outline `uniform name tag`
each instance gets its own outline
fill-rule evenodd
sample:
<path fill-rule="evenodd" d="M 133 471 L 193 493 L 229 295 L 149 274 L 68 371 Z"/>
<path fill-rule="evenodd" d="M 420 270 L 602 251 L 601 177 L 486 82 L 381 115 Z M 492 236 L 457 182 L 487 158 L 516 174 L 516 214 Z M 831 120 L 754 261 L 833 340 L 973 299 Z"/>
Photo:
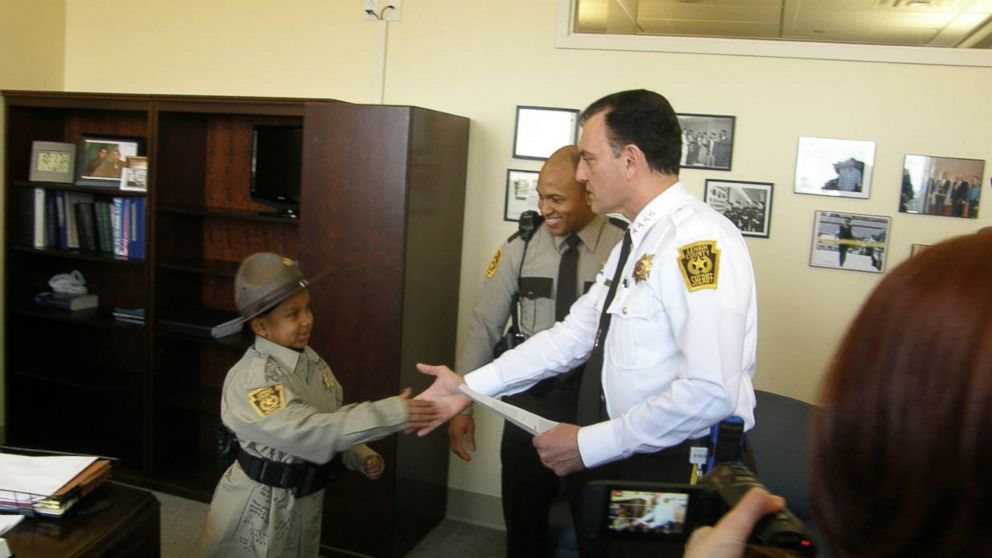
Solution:
<path fill-rule="evenodd" d="M 284 388 L 280 383 L 275 385 L 269 386 L 251 391 L 248 395 L 248 401 L 259 416 L 265 417 L 282 409 L 286 406 Z"/>
<path fill-rule="evenodd" d="M 701 466 L 706 464 L 707 459 L 708 455 L 708 448 L 704 447 L 690 447 L 690 455 L 689 462 L 695 465 Z"/>
<path fill-rule="evenodd" d="M 679 268 L 687 288 L 691 292 L 706 289 L 716 289 L 718 284 L 719 262 L 720 252 L 716 247 L 716 241 L 704 241 L 687 245 L 679 248 Z"/>

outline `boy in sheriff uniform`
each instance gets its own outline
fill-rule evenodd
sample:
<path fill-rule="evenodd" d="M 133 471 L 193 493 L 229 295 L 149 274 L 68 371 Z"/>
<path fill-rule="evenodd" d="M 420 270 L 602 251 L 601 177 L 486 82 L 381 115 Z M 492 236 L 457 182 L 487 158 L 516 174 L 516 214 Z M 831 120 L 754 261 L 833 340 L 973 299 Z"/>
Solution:
<path fill-rule="evenodd" d="M 434 414 L 433 405 L 409 399 L 407 389 L 401 395 L 374 402 L 344 405 L 342 389 L 325 361 L 308 345 L 314 321 L 310 310 L 308 284 L 296 263 L 272 253 L 257 253 L 242 261 L 235 278 L 235 300 L 239 311 L 257 336 L 254 344 L 226 375 L 221 400 L 221 420 L 237 437 L 236 461 L 224 473 L 215 491 L 208 516 L 203 549 L 204 556 L 233 557 L 318 557 L 324 488 L 341 464 L 377 480 L 385 470 L 381 456 L 363 444 L 399 431 L 425 425 Z"/>

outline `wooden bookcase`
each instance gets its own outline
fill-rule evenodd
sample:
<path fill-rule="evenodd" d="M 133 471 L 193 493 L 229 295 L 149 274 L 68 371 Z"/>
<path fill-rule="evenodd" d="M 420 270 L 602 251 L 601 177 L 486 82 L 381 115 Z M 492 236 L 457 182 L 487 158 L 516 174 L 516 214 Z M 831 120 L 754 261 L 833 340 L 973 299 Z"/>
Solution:
<path fill-rule="evenodd" d="M 377 399 L 429 384 L 413 369 L 416 362 L 453 362 L 468 138 L 468 119 L 416 107 L 355 105 L 328 100 L 61 93 L 6 91 L 6 314 L 7 439 L 10 445 L 111 455 L 120 458 L 114 477 L 155 489 L 207 501 L 220 475 L 215 465 L 214 428 L 219 420 L 219 396 L 225 373 L 252 341 L 248 333 L 213 341 L 161 331 L 155 319 L 177 305 L 197 305 L 233 311 L 233 277 L 239 260 L 256 251 L 272 251 L 299 259 L 307 275 L 325 274 L 311 289 L 316 326 L 310 344 L 327 360 L 344 386 L 346 402 Z M 372 445 L 386 458 L 387 474 L 375 483 L 350 474 L 327 490 L 323 531 L 325 552 L 400 557 L 444 516 L 448 444 L 440 431 L 424 439 L 395 435 Z M 85 191 L 100 199 L 124 195 L 146 196 L 146 258 L 138 261 L 78 251 L 33 248 L 19 243 L 19 188 Z M 32 140 L 77 143 L 84 133 L 142 138 L 150 162 L 147 194 L 27 181 Z M 270 208 L 254 203 L 248 194 L 252 127 L 267 124 L 303 126 L 304 146 L 299 221 L 262 215 Z M 70 313 L 36 309 L 30 301 L 53 274 L 79 269 L 100 299 L 99 309 Z M 122 325 L 109 315 L 114 306 L 146 308 L 146 326 Z"/>

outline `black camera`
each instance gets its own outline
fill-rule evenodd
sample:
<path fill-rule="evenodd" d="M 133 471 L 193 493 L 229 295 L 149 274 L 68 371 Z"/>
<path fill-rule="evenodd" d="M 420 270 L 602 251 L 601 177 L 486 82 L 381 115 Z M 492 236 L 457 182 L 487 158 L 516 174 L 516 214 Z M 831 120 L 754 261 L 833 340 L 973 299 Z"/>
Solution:
<path fill-rule="evenodd" d="M 738 462 L 719 463 L 698 485 L 618 481 L 594 481 L 585 486 L 584 498 L 585 508 L 583 515 L 585 533 L 595 538 L 636 541 L 684 543 L 695 528 L 706 525 L 713 525 L 753 487 L 763 487 L 750 470 Z M 799 556 L 816 557 L 816 547 L 800 520 L 785 508 L 779 513 L 765 517 L 756 525 L 747 544 L 783 549 Z"/>

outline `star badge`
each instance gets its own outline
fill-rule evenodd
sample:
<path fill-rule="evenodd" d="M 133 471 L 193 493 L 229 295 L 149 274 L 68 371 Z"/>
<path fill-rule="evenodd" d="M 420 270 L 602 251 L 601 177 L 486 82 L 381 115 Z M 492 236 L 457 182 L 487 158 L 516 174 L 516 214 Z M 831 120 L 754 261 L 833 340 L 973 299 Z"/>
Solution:
<path fill-rule="evenodd" d="M 654 254 L 645 254 L 639 259 L 635 265 L 633 273 L 636 282 L 638 283 L 647 279 L 648 278 L 653 265 Z"/>

